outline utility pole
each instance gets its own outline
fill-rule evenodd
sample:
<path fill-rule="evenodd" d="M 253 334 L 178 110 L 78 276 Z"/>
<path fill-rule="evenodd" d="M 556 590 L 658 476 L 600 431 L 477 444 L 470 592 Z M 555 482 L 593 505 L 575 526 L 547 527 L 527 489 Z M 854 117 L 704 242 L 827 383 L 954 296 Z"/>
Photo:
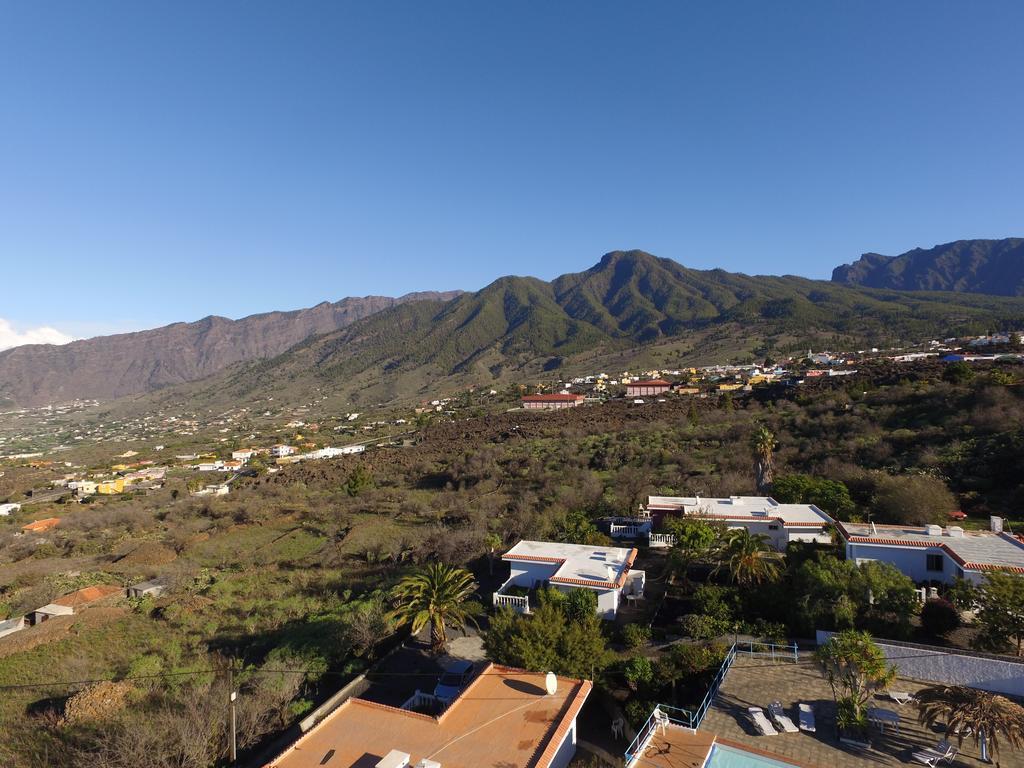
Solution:
<path fill-rule="evenodd" d="M 230 763 L 234 764 L 237 758 L 236 717 L 236 703 L 237 693 L 234 689 L 233 673 L 233 669 L 229 669 L 229 683 L 230 723 Z"/>

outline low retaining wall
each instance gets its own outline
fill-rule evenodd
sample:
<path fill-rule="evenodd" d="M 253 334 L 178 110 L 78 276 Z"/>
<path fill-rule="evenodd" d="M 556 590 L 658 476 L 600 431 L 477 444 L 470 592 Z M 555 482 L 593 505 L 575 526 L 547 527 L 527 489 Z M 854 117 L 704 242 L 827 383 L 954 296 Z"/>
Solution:
<path fill-rule="evenodd" d="M 328 699 L 299 723 L 300 730 L 304 733 L 309 730 L 321 720 L 350 698 L 360 695 L 369 689 L 370 685 L 365 674 L 361 674 Z"/>
<path fill-rule="evenodd" d="M 965 686 L 1018 697 L 1024 697 L 1024 660 L 1007 657 L 946 649 L 930 646 L 875 639 L 876 644 L 881 648 L 889 662 L 896 666 L 900 677 L 921 681 Z M 819 645 L 826 642 L 835 632 L 817 631 L 817 641 Z"/>

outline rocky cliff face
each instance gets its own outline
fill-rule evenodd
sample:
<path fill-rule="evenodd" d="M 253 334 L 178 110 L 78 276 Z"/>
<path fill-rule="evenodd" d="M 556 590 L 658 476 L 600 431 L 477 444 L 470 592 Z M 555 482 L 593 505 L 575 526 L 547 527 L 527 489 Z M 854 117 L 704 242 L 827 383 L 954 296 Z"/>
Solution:
<path fill-rule="evenodd" d="M 936 246 L 930 249 L 914 249 L 898 256 L 887 256 L 875 253 L 866 253 L 856 262 L 837 267 L 833 272 L 832 281 L 847 285 L 900 290 L 924 290 L 965 292 L 1009 296 L 1024 296 L 1024 238 L 1007 238 L 1000 240 L 963 240 Z"/>
<path fill-rule="evenodd" d="M 400 304 L 421 300 L 449 300 L 460 292 L 423 292 L 395 298 L 379 296 L 351 298 L 294 311 L 259 314 L 236 320 L 213 316 L 191 323 L 178 323 L 151 330 L 93 338 L 64 345 L 27 345 L 0 352 L 0 400 L 22 405 L 37 405 L 81 398 L 109 399 L 153 390 L 207 377 L 235 363 L 273 357 L 309 337 L 339 330 L 356 321 Z"/>

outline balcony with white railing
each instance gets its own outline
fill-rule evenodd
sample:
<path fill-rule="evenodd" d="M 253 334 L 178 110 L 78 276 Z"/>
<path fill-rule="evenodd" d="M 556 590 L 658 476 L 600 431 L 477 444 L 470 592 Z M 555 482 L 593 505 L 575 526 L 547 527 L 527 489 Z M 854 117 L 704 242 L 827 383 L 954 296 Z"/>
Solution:
<path fill-rule="evenodd" d="M 530 613 L 529 597 L 525 595 L 508 594 L 507 591 L 515 586 L 511 577 L 493 594 L 492 601 L 495 608 L 500 608 L 507 607 L 518 613 L 526 614 Z"/>
<path fill-rule="evenodd" d="M 652 524 L 650 518 L 616 518 L 616 520 L 610 524 L 610 536 L 617 539 L 619 538 L 632 539 L 640 538 L 650 532 Z"/>
<path fill-rule="evenodd" d="M 671 534 L 648 532 L 648 546 L 652 548 L 669 548 L 675 545 L 675 536 Z"/>

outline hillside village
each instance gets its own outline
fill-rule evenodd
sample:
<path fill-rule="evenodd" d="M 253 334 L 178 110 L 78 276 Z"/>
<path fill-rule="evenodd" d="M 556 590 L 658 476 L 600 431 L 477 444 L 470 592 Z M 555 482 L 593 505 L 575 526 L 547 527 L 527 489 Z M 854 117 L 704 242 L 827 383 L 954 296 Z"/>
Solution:
<path fill-rule="evenodd" d="M 357 591 L 332 622 L 354 610 L 369 618 L 384 597 L 371 585 L 394 582 L 412 563 L 469 561 L 474 599 L 487 608 L 486 631 L 469 630 L 439 659 L 387 620 L 372 641 L 319 683 L 308 677 L 299 731 L 255 729 L 246 738 L 250 765 L 305 765 L 308 747 L 345 754 L 363 744 L 344 740 L 355 722 L 382 735 L 406 725 L 373 712 L 421 713 L 439 724 L 479 718 L 470 692 L 518 680 L 525 705 L 551 669 L 568 708 L 537 721 L 536 743 L 549 746 L 553 766 L 577 744 L 575 766 L 593 758 L 609 765 L 654 765 L 672 750 L 756 749 L 797 765 L 821 765 L 837 742 L 786 737 L 768 747 L 762 734 L 783 733 L 788 711 L 797 722 L 802 694 L 776 678 L 771 699 L 744 694 L 767 659 L 783 659 L 816 680 L 813 648 L 846 625 L 827 607 L 850 599 L 857 627 L 868 627 L 904 677 L 898 685 L 911 700 L 986 637 L 980 604 L 992 573 L 1024 573 L 1023 521 L 986 511 L 980 497 L 964 509 L 936 509 L 926 524 L 884 516 L 864 500 L 787 489 L 791 475 L 778 477 L 770 494 L 726 468 L 723 429 L 747 431 L 771 412 L 830 402 L 860 388 L 883 393 L 971 380 L 1015 392 L 1020 352 L 1000 339 L 993 354 L 970 354 L 971 344 L 933 343 L 914 350 L 819 353 L 767 365 L 739 364 L 573 376 L 568 380 L 459 393 L 400 407 L 325 413 L 314 402 L 290 408 L 269 402 L 216 414 L 170 414 L 68 423 L 98 405 L 84 403 L 40 411 L 38 447 L 5 457 L 0 520 L 6 555 L 0 578 L 0 684 L 7 680 L 4 661 L 38 653 L 72 631 L 103 639 L 105 623 L 129 624 L 144 638 L 156 628 L 194 644 L 215 624 L 228 633 L 235 599 L 247 593 L 250 626 L 262 626 L 273 602 L 292 600 L 292 567 L 339 569 Z M 638 484 L 629 460 L 607 471 L 605 494 L 579 519 L 552 499 L 548 519 L 505 527 L 513 502 L 490 523 L 472 508 L 513 479 L 486 467 L 488 452 L 513 440 L 553 458 L 548 442 L 585 424 L 588 434 L 644 435 L 645 445 L 658 445 L 664 428 L 689 433 L 696 463 L 676 457 L 664 467 L 692 466 L 689 483 L 656 472 L 655 487 Z M 569 616 L 553 589 L 572 605 L 587 604 L 598 624 L 587 624 L 603 673 L 565 661 L 541 660 L 504 650 L 506 640 L 547 617 Z M 885 707 L 893 682 L 870 704 L 872 761 L 931 760 L 934 739 L 911 726 L 910 704 Z M 437 749 L 436 735 L 409 735 L 378 755 L 401 763 Z M 889 640 L 916 643 L 944 656 L 929 669 L 907 666 Z M 925 609 L 939 603 L 957 605 L 957 630 L 942 635 L 922 621 Z M 677 653 L 701 653 L 672 695 L 661 681 Z M 843 571 L 848 597 L 828 592 L 808 562 Z M 767 571 L 731 571 L 729 547 L 749 547 Z M 260 571 L 270 557 L 274 583 L 250 584 L 245 563 L 259 551 Z M 786 608 L 772 589 L 815 593 L 823 603 Z M 435 488 L 429 472 L 406 489 L 394 479 L 423 471 L 433 465 L 448 479 Z M 732 695 L 768 716 L 733 715 L 720 700 Z M 478 555 L 480 525 L 501 532 L 482 561 Z M 436 526 L 449 543 L 415 543 L 422 525 Z M 812 707 L 819 723 L 834 721 L 833 703 L 820 697 Z M 231 640 L 257 666 L 270 648 Z M 5 421 L 5 437 L 33 421 L 29 410 Z M 391 663 L 413 671 L 407 685 L 387 682 Z M 153 642 L 142 640 L 161 670 L 173 664 Z M 167 527 L 165 515 L 184 516 L 193 535 Z M 486 742 L 466 741 L 464 761 L 496 738 L 481 733 Z M 884 736 L 889 718 L 907 735 L 896 742 Z M 713 486 L 701 479 L 700 461 L 712 462 Z M 454 668 L 464 669 L 450 693 L 442 683 Z M 63 568 L 39 582 L 34 565 Z M 793 467 L 806 463 L 787 447 L 780 455 Z M 1018 696 L 1012 682 L 979 683 Z M 287 515 L 262 505 L 265 498 L 280 498 Z M 1002 659 L 983 673 L 1003 680 Z M 448 510 L 433 519 L 423 498 Z M 86 447 L 51 442 L 68 433 Z M 776 431 L 780 445 L 803 439 Z M 381 509 L 396 516 L 383 533 Z M 304 623 L 308 606 L 287 621 Z M 862 602 L 867 583 L 876 603 Z M 783 714 L 768 712 L 778 697 Z M 865 406 L 848 399 L 845 412 Z M 960 764 L 976 763 L 961 750 Z"/>

